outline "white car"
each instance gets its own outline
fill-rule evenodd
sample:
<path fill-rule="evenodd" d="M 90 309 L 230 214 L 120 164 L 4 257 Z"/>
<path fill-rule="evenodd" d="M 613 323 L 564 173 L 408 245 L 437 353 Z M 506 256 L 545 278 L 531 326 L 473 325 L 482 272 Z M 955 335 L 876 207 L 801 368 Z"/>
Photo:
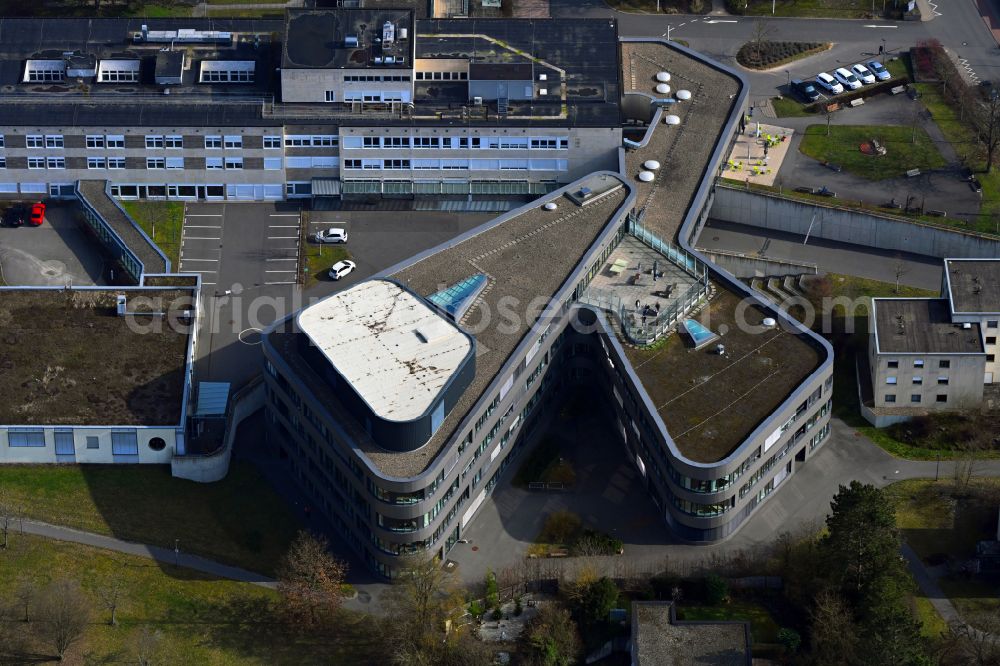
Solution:
<path fill-rule="evenodd" d="M 874 84 L 876 80 L 875 75 L 864 65 L 859 63 L 852 66 L 851 71 L 863 84 Z"/>
<path fill-rule="evenodd" d="M 834 73 L 835 78 L 847 89 L 852 90 L 859 89 L 862 85 L 861 81 L 850 71 L 845 68 L 837 68 Z"/>
<path fill-rule="evenodd" d="M 835 79 L 826 72 L 821 72 L 816 77 L 816 83 L 830 94 L 837 95 L 844 92 L 844 87 Z"/>
<path fill-rule="evenodd" d="M 320 243 L 346 243 L 348 238 L 347 231 L 342 228 L 331 228 L 326 230 L 321 230 L 314 235 L 315 242 Z"/>
<path fill-rule="evenodd" d="M 356 267 L 355 262 L 348 260 L 342 260 L 333 265 L 329 271 L 328 276 L 334 280 L 339 280 L 353 271 Z"/>
<path fill-rule="evenodd" d="M 888 71 L 879 61 L 872 60 L 865 63 L 867 67 L 879 81 L 883 81 L 891 79 L 891 75 Z"/>

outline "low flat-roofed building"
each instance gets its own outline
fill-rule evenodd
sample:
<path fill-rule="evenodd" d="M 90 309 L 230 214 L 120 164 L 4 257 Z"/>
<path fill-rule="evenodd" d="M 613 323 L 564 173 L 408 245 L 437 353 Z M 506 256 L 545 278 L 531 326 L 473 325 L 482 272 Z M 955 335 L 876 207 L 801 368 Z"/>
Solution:
<path fill-rule="evenodd" d="M 870 312 L 870 341 L 865 376 L 870 377 L 870 387 L 863 387 L 863 411 L 867 408 L 866 417 L 881 426 L 933 411 L 976 408 L 982 400 L 986 359 L 983 331 L 979 323 L 953 321 L 947 298 L 874 298 Z"/>
<path fill-rule="evenodd" d="M 631 641 L 631 666 L 697 666 L 707 664 L 714 666 L 747 666 L 751 665 L 750 630 L 749 623 L 742 621 L 679 621 L 676 617 L 676 610 L 672 602 L 632 602 Z"/>
<path fill-rule="evenodd" d="M 1000 383 L 1000 362 L 997 358 L 1000 348 L 997 341 L 1000 334 L 1000 259 L 945 259 L 944 284 L 944 295 L 949 299 L 952 321 L 978 323 L 983 331 L 984 345 L 987 356 L 984 378 L 986 384 Z"/>
<path fill-rule="evenodd" d="M 174 455 L 184 454 L 185 412 L 191 386 L 190 378 L 197 304 L 197 285 L 190 287 L 0 288 L 0 319 L 3 329 L 3 349 L 0 353 L 0 382 L 9 389 L 12 399 L 3 402 L 0 413 L 0 462 L 169 463 Z"/>

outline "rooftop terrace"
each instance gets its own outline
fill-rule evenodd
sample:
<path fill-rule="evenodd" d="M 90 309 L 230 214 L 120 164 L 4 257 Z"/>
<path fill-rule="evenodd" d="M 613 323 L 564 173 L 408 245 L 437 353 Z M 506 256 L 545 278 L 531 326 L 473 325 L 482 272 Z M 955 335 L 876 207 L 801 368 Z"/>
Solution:
<path fill-rule="evenodd" d="M 952 322 L 947 299 L 914 299 L 875 298 L 873 302 L 873 313 L 876 323 L 876 334 L 879 353 L 927 353 L 931 354 L 984 353 L 982 337 L 979 324 L 967 324 L 968 329 Z"/>
<path fill-rule="evenodd" d="M 1000 313 L 1000 259 L 947 259 L 946 265 L 952 310 L 957 313 Z"/>
<path fill-rule="evenodd" d="M 524 314 L 532 299 L 552 297 L 567 280 L 582 257 L 620 210 L 629 192 L 614 176 L 594 176 L 584 183 L 596 192 L 607 191 L 606 195 L 580 208 L 565 196 L 550 196 L 533 202 L 531 209 L 504 221 L 487 223 L 478 233 L 407 266 L 390 276 L 425 297 L 478 273 L 487 274 L 490 282 L 461 319 L 464 324 L 490 321 L 483 331 L 475 330 L 477 356 L 474 377 L 435 435 L 421 448 L 407 453 L 392 452 L 376 446 L 357 424 L 347 416 L 352 434 L 374 466 L 385 475 L 403 478 L 416 476 L 427 468 L 455 433 L 459 424 L 478 401 L 535 321 Z M 320 399 L 331 404 L 337 402 L 334 393 L 296 351 L 296 334 L 287 326 L 269 336 L 275 348 Z M 516 322 L 501 316 L 498 303 L 515 304 Z M 559 204 L 556 211 L 545 211 L 541 206 L 552 199 Z"/>
<path fill-rule="evenodd" d="M 692 93 L 691 100 L 669 106 L 665 113 L 679 116 L 682 123 L 674 126 L 658 125 L 645 148 L 626 151 L 626 175 L 637 190 L 637 209 L 645 208 L 644 226 L 662 239 L 673 242 L 690 206 L 693 196 L 704 177 L 714 148 L 720 137 L 740 88 L 737 79 L 672 48 L 658 43 L 637 43 L 623 42 L 621 47 L 624 88 L 626 92 L 633 91 L 664 97 L 654 92 L 656 74 L 661 71 L 670 72 L 672 93 L 685 88 Z M 644 161 L 653 159 L 662 163 L 652 182 L 644 183 L 636 179 Z"/>
<path fill-rule="evenodd" d="M 634 662 L 637 666 L 694 666 L 698 665 L 727 666 L 747 666 L 750 662 L 747 625 L 742 622 L 678 622 L 672 619 L 673 613 L 671 604 L 660 602 L 633 602 Z"/>
<path fill-rule="evenodd" d="M 176 330 L 163 319 L 138 314 L 132 323 L 152 330 L 142 334 L 129 327 L 130 317 L 116 316 L 116 296 L 121 292 L 128 296 L 128 312 L 165 312 L 174 314 L 193 307 L 195 295 L 191 289 L 136 290 L 111 288 L 98 290 L 0 289 L 0 383 L 8 389 L 9 399 L 0 402 L 0 423 L 11 425 L 171 425 L 180 424 L 189 333 Z"/>
<path fill-rule="evenodd" d="M 823 355 L 818 345 L 804 334 L 787 332 L 779 326 L 765 329 L 761 325 L 764 318 L 770 316 L 759 304 L 746 307 L 738 324 L 736 313 L 742 297 L 715 282 L 716 294 L 695 319 L 720 336 L 719 342 L 725 346 L 724 356 L 715 352 L 715 343 L 696 352 L 683 334 L 676 333 L 654 348 L 625 347 L 625 353 L 682 455 L 697 463 L 712 463 L 724 459 L 740 445 L 754 428 L 783 403 L 788 396 L 822 361 Z"/>

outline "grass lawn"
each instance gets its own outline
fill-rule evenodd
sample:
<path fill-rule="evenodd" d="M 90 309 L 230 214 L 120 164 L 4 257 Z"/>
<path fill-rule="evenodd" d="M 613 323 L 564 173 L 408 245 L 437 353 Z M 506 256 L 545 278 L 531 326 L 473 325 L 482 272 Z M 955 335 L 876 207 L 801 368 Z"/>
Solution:
<path fill-rule="evenodd" d="M 745 14 L 753 16 L 772 16 L 772 7 L 774 7 L 774 16 L 795 17 L 822 17 L 843 19 L 852 18 L 864 18 L 871 15 L 871 3 L 866 0 L 777 0 L 772 4 L 772 0 L 749 0 Z"/>
<path fill-rule="evenodd" d="M 184 218 L 184 204 L 180 202 L 150 201 L 120 201 L 121 205 L 132 218 L 154 241 L 169 259 L 173 270 L 177 270 L 180 256 L 181 234 Z"/>
<path fill-rule="evenodd" d="M 948 625 L 932 604 L 926 597 L 915 595 L 911 597 L 911 609 L 915 618 L 921 622 L 921 635 L 926 638 L 931 639 L 939 638 L 944 634 L 948 632 Z"/>
<path fill-rule="evenodd" d="M 784 117 L 801 117 L 814 116 L 815 114 L 806 110 L 805 105 L 800 102 L 791 96 L 774 97 L 771 101 L 773 109 L 779 118 Z"/>
<path fill-rule="evenodd" d="M 907 542 L 922 559 L 934 561 L 944 556 L 956 558 L 968 558 L 974 554 L 977 542 L 995 535 L 997 516 L 997 505 L 993 500 L 1000 485 L 1000 480 L 989 478 L 973 479 L 970 492 L 955 498 L 953 482 L 948 478 L 937 482 L 928 479 L 908 480 L 895 483 L 888 487 L 889 496 L 895 500 L 897 524 Z"/>
<path fill-rule="evenodd" d="M 527 488 L 529 483 L 540 481 L 545 482 L 559 482 L 570 487 L 575 481 L 575 473 L 569 463 L 560 457 L 560 441 L 552 437 L 545 437 L 531 452 L 529 456 L 523 460 L 512 481 L 516 487 Z"/>
<path fill-rule="evenodd" d="M 605 0 L 606 4 L 615 9 L 620 11 L 642 13 L 656 13 L 658 3 L 661 13 L 671 13 L 692 14 L 707 13 L 712 7 L 710 0 L 660 0 L 659 4 L 657 0 Z"/>
<path fill-rule="evenodd" d="M 677 607 L 678 620 L 742 620 L 751 622 L 751 639 L 753 643 L 776 643 L 779 626 L 768 610 L 759 604 L 747 601 L 734 601 L 718 606 L 693 606 L 681 605 Z"/>
<path fill-rule="evenodd" d="M 986 582 L 978 578 L 945 577 L 938 581 L 942 589 L 955 606 L 961 616 L 971 625 L 977 626 L 977 616 L 988 615 L 996 616 L 1000 611 L 1000 586 L 995 582 Z"/>
<path fill-rule="evenodd" d="M 350 259 L 351 255 L 345 246 L 340 244 L 323 244 L 307 241 L 304 246 L 305 264 L 305 283 L 307 287 L 315 284 L 321 280 L 329 280 L 327 274 L 331 266 L 344 259 Z"/>
<path fill-rule="evenodd" d="M 57 576 L 79 581 L 85 592 L 94 596 L 95 615 L 82 640 L 66 656 L 65 663 L 107 664 L 116 663 L 137 663 L 133 643 L 140 628 L 146 626 L 162 634 L 153 663 L 229 665 L 295 663 L 370 663 L 374 647 L 363 626 L 364 615 L 343 612 L 337 637 L 325 638 L 319 646 L 314 639 L 291 635 L 275 626 L 267 605 L 277 599 L 275 592 L 249 584 L 207 579 L 201 574 L 182 568 L 162 567 L 146 559 L 27 535 L 15 535 L 0 560 L 0 598 L 8 599 L 24 575 L 40 588 Z M 116 628 L 107 624 L 108 612 L 99 609 L 95 593 L 103 581 L 111 576 L 123 581 L 125 587 Z M 26 634 L 31 627 L 9 617 L 1 619 L 11 630 Z M 43 655 L 52 650 L 36 642 L 30 646 Z"/>
<path fill-rule="evenodd" d="M 823 123 L 808 126 L 800 144 L 800 152 L 817 160 L 830 162 L 839 165 L 846 171 L 870 180 L 878 180 L 903 176 L 910 169 L 928 170 L 945 166 L 946 162 L 923 129 L 900 126 L 869 126 L 831 125 L 827 137 L 827 126 Z M 876 138 L 887 148 L 887 155 L 876 157 L 860 153 L 859 146 Z"/>
<path fill-rule="evenodd" d="M 133 541 L 169 547 L 178 539 L 182 551 L 201 555 L 265 574 L 272 574 L 299 526 L 297 518 L 250 465 L 234 462 L 225 480 L 212 484 L 204 484 L 173 478 L 167 466 L 108 466 L 90 465 L 41 466 L 16 465 L 0 466 L 0 485 L 15 503 L 24 505 L 30 518 Z"/>

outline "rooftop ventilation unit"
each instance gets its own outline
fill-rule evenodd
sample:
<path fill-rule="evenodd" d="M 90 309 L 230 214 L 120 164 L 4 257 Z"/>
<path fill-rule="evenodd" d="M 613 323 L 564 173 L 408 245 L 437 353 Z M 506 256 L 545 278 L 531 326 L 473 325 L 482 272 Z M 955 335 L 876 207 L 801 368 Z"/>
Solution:
<path fill-rule="evenodd" d="M 397 59 L 393 56 L 385 56 L 384 59 L 384 63 L 388 65 L 389 64 L 395 64 L 396 60 Z"/>
<path fill-rule="evenodd" d="M 483 104 L 483 97 L 479 96 L 477 96 L 473 98 L 473 104 L 476 106 L 482 106 Z"/>
<path fill-rule="evenodd" d="M 395 27 L 393 23 L 387 20 L 383 26 L 382 33 L 382 44 L 392 44 L 395 40 Z"/>
<path fill-rule="evenodd" d="M 348 35 L 345 39 L 345 46 L 349 48 L 357 48 L 359 45 L 359 40 L 358 36 L 354 35 Z"/>
<path fill-rule="evenodd" d="M 133 34 L 133 41 L 137 43 L 181 43 L 230 44 L 233 40 L 233 32 L 223 31 L 186 29 L 170 30 L 149 30 L 147 25 L 143 24 L 140 32 Z"/>
<path fill-rule="evenodd" d="M 408 28 L 400 27 L 398 33 L 398 39 L 401 41 L 408 39 Z"/>
<path fill-rule="evenodd" d="M 126 308 L 127 300 L 126 295 L 122 294 L 118 294 L 116 302 L 116 313 L 118 317 L 124 317 L 126 314 Z"/>
<path fill-rule="evenodd" d="M 965 330 L 970 330 L 972 327 L 971 323 L 970 323 L 967 322 L 962 324 L 962 329 Z"/>

